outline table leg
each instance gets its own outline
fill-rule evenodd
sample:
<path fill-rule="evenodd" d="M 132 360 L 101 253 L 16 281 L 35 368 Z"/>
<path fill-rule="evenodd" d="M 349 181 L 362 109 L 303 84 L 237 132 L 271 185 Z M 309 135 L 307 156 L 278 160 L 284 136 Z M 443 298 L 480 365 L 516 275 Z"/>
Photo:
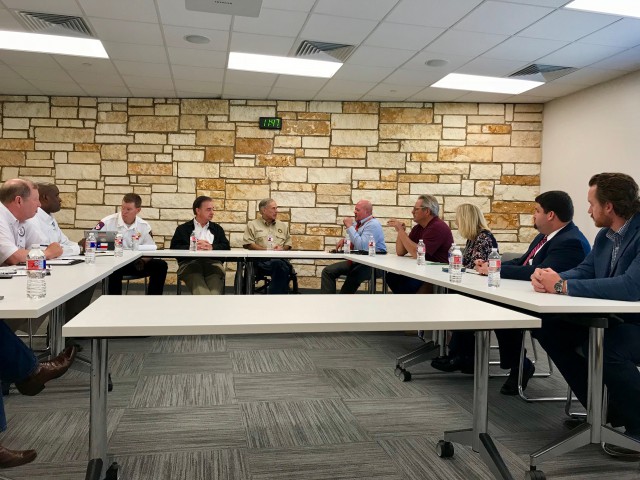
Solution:
<path fill-rule="evenodd" d="M 471 446 L 474 451 L 479 452 L 481 457 L 496 479 L 513 480 L 512 476 L 503 460 L 492 439 L 488 433 L 488 378 L 490 343 L 490 331 L 476 331 L 475 336 L 474 398 L 473 405 L 473 428 L 464 430 L 448 431 L 444 433 L 444 443 L 453 442 Z M 440 456 L 450 456 L 454 453 L 452 447 L 443 448 L 439 443 L 439 450 L 444 451 L 449 450 L 450 454 Z"/>
<path fill-rule="evenodd" d="M 90 386 L 90 424 L 89 447 L 89 460 L 99 458 L 103 460 L 103 475 L 99 478 L 104 478 L 107 465 L 107 378 L 107 370 L 108 348 L 107 339 L 101 338 L 91 339 L 91 363 Z"/>
<path fill-rule="evenodd" d="M 62 304 L 50 311 L 49 318 L 50 351 L 50 353 L 52 358 L 58 355 L 64 350 L 64 338 L 62 335 L 62 329 L 65 317 L 64 304 Z"/>
<path fill-rule="evenodd" d="M 255 265 L 253 261 L 249 259 L 246 264 L 246 273 L 245 278 L 246 294 L 251 296 L 254 292 Z"/>
<path fill-rule="evenodd" d="M 388 273 L 384 270 L 382 270 L 382 290 L 383 294 L 388 294 L 388 286 L 386 280 L 386 273 Z"/>
<path fill-rule="evenodd" d="M 371 272 L 369 284 L 369 294 L 375 294 L 376 292 L 376 269 L 373 267 L 370 268 Z"/>
<path fill-rule="evenodd" d="M 236 263 L 235 288 L 235 295 L 241 295 L 245 292 L 245 287 L 243 281 L 243 273 L 245 262 L 243 259 L 238 259 Z"/>

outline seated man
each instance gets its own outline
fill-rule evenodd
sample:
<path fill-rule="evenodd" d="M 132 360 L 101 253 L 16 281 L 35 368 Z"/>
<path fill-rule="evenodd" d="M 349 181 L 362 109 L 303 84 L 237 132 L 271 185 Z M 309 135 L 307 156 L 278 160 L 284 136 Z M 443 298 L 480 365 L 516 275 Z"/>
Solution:
<path fill-rule="evenodd" d="M 573 222 L 574 209 L 572 199 L 565 191 L 549 191 L 536 196 L 533 217 L 534 227 L 540 232 L 533 240 L 524 255 L 518 258 L 503 262 L 501 268 L 501 278 L 520 280 L 528 280 L 535 269 L 548 267 L 560 271 L 568 270 L 579 264 L 591 250 L 586 238 Z M 499 346 L 501 368 L 510 370 L 510 374 L 499 392 L 505 395 L 517 395 L 520 356 L 523 334 L 523 329 L 500 329 L 495 331 Z M 432 363 L 433 368 L 454 372 L 458 357 L 467 355 L 473 358 L 473 341 L 463 340 L 464 336 L 473 336 L 472 332 L 452 332 L 457 342 L 472 351 L 464 352 L 452 352 L 448 364 L 443 365 L 440 357 Z M 536 369 L 529 359 L 525 357 L 522 384 L 524 390 Z M 477 260 L 475 270 L 484 275 L 488 275 L 488 265 L 486 261 Z"/>
<path fill-rule="evenodd" d="M 590 178 L 588 196 L 589 212 L 596 226 L 601 228 L 594 242 L 593 250 L 581 264 L 570 270 L 559 273 L 550 268 L 536 269 L 532 276 L 532 285 L 536 291 L 574 296 L 640 302 L 640 202 L 638 185 L 631 176 L 620 173 L 601 173 Z M 603 379 L 609 393 L 608 418 L 614 427 L 624 426 L 628 435 L 640 442 L 640 373 L 636 367 L 640 362 L 640 313 L 615 315 L 605 333 L 603 362 L 604 366 Z M 588 326 L 567 322 L 555 315 L 551 318 L 543 318 L 542 328 L 537 332 L 538 339 L 583 405 L 587 406 L 588 378 L 588 359 L 577 351 L 587 352 Z M 631 451 L 608 445 L 604 450 L 613 455 L 629 455 Z"/>
<path fill-rule="evenodd" d="M 140 245 L 155 245 L 150 224 L 138 216 L 141 210 L 142 198 L 134 193 L 129 193 L 123 196 L 120 213 L 114 213 L 102 219 L 94 228 L 95 230 L 116 231 L 123 234 L 123 245 L 125 249 L 133 249 L 133 235 L 137 237 Z M 155 258 L 141 258 L 115 271 L 109 276 L 108 293 L 112 295 L 122 295 L 122 277 L 126 275 L 140 275 L 149 277 L 148 295 L 162 295 L 168 267 L 165 261 Z"/>
<path fill-rule="evenodd" d="M 260 217 L 248 223 L 243 236 L 243 247 L 252 250 L 267 250 L 271 248 L 275 250 L 290 250 L 292 244 L 288 224 L 277 220 L 278 208 L 276 202 L 270 198 L 259 201 L 259 209 Z M 271 282 L 268 289 L 268 294 L 288 294 L 289 277 L 293 268 L 287 259 L 271 259 L 256 262 L 256 267 L 271 276 Z"/>
<path fill-rule="evenodd" d="M 198 196 L 193 204 L 194 219 L 178 226 L 171 241 L 170 249 L 177 249 L 188 250 L 190 246 L 190 238 L 193 231 L 197 239 L 197 250 L 229 250 L 230 246 L 223 229 L 220 225 L 211 221 L 214 214 L 213 199 L 207 196 Z M 193 295 L 219 295 L 223 293 L 224 289 L 225 270 L 222 261 L 212 258 L 199 258 L 195 259 L 179 258 L 178 277 L 183 280 Z"/>
<path fill-rule="evenodd" d="M 416 224 L 407 236 L 405 224 L 395 219 L 389 220 L 387 224 L 395 229 L 398 234 L 396 242 L 396 252 L 398 256 L 404 256 L 408 254 L 413 258 L 417 258 L 417 244 L 421 238 L 425 245 L 425 257 L 427 261 L 448 263 L 448 252 L 453 242 L 452 232 L 447 224 L 439 218 L 439 205 L 435 197 L 428 195 L 420 195 L 412 211 L 413 219 Z M 431 285 L 418 280 L 409 278 L 398 274 L 388 273 L 386 277 L 387 283 L 394 293 L 431 293 Z"/>
<path fill-rule="evenodd" d="M 25 395 L 32 396 L 36 395 L 44 389 L 47 382 L 63 375 L 74 361 L 77 351 L 75 347 L 70 347 L 64 350 L 59 356 L 48 362 L 38 363 L 34 355 L 25 345 L 8 327 L 4 322 L 0 320 L 0 380 L 5 384 L 15 383 L 19 392 Z M 17 451 L 8 449 L 0 445 L 0 468 L 9 468 L 19 466 L 33 461 L 36 457 L 36 452 L 32 450 Z M 0 394 L 0 432 L 6 430 L 7 425 L 2 396 Z"/>
<path fill-rule="evenodd" d="M 367 200 L 361 200 L 356 205 L 354 211 L 355 218 L 345 217 L 343 221 L 353 249 L 367 251 L 369 239 L 373 235 L 377 251 L 386 253 L 386 246 L 381 224 L 373 215 L 371 202 Z M 371 278 L 371 268 L 361 264 L 346 260 L 329 265 L 323 269 L 321 279 L 321 293 L 330 294 L 336 294 L 336 279 L 344 275 L 346 279 L 340 291 L 341 294 L 351 294 L 356 292 L 363 281 Z M 342 249 L 344 242 L 343 238 L 335 245 L 338 250 Z"/>

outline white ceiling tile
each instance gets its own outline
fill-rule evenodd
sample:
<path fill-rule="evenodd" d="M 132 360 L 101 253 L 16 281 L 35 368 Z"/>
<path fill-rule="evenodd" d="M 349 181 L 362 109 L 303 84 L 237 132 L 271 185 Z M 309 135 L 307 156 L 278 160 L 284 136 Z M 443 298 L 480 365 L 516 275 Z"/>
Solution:
<path fill-rule="evenodd" d="M 20 23 L 18 22 L 8 10 L 4 9 L 0 9 L 0 29 L 3 29 L 17 31 L 22 31 L 24 30 Z"/>
<path fill-rule="evenodd" d="M 507 0 L 511 3 L 525 4 L 555 8 L 563 6 L 568 3 L 568 0 Z"/>
<path fill-rule="evenodd" d="M 266 85 L 270 88 L 275 82 L 278 76 L 275 74 L 243 71 L 237 70 L 228 70 L 225 75 L 225 86 L 232 84 L 246 85 L 250 86 L 255 85 Z"/>
<path fill-rule="evenodd" d="M 271 89 L 268 99 L 279 100 L 289 100 L 308 101 L 313 100 L 315 96 L 319 92 L 316 90 L 312 90 L 284 88 L 275 87 Z"/>
<path fill-rule="evenodd" d="M 53 1 L 49 0 L 3 0 L 2 2 L 7 8 L 11 9 L 35 12 L 52 13 L 81 16 L 82 12 L 75 0 L 57 0 Z"/>
<path fill-rule="evenodd" d="M 458 90 L 434 88 L 433 87 L 429 87 L 408 98 L 408 101 L 438 102 L 449 102 L 454 101 L 469 92 Z"/>
<path fill-rule="evenodd" d="M 552 12 L 553 10 L 549 8 L 526 5 L 511 4 L 503 2 L 487 1 L 480 6 L 455 25 L 456 30 L 512 35 Z"/>
<path fill-rule="evenodd" d="M 123 43 L 113 42 L 102 42 L 108 54 L 110 59 L 115 60 L 144 61 L 150 63 L 162 63 L 167 61 L 167 52 L 163 46 L 151 45 L 143 45 Z"/>
<path fill-rule="evenodd" d="M 77 0 L 87 16 L 123 20 L 142 22 L 157 23 L 158 19 L 153 0 L 110 0 L 106 1 L 102 0 Z"/>
<path fill-rule="evenodd" d="M 421 26 L 383 22 L 371 34 L 364 43 L 366 45 L 419 51 L 445 31 L 443 28 L 437 28 Z"/>
<path fill-rule="evenodd" d="M 184 79 L 176 79 L 175 82 L 176 89 L 180 91 L 185 91 L 196 92 L 200 94 L 207 94 L 210 96 L 217 96 L 222 94 L 222 83 L 211 81 L 204 81 Z"/>
<path fill-rule="evenodd" d="M 485 57 L 508 60 L 520 60 L 530 62 L 535 60 L 567 45 L 567 41 L 561 41 L 531 38 L 527 38 L 515 36 L 498 45 L 483 55 Z"/>
<path fill-rule="evenodd" d="M 174 89 L 162 89 L 142 87 L 134 87 L 129 89 L 134 97 L 143 97 L 166 98 L 176 98 L 176 93 Z"/>
<path fill-rule="evenodd" d="M 89 96 L 110 97 L 128 97 L 133 95 L 128 88 L 124 86 L 119 86 L 103 85 L 96 83 L 90 82 L 92 83 L 81 83 L 80 85 L 83 89 Z"/>
<path fill-rule="evenodd" d="M 146 45 L 162 45 L 164 44 L 158 24 L 145 23 L 139 22 L 130 22 L 119 20 L 104 19 L 92 17 L 88 19 L 97 35 L 100 40 L 111 41 L 125 43 L 134 43 Z"/>
<path fill-rule="evenodd" d="M 296 38 L 292 37 L 286 37 L 262 35 L 257 35 L 239 32 L 233 32 L 232 35 L 229 50 L 234 52 L 253 53 L 271 55 L 287 56 L 292 51 Z"/>
<path fill-rule="evenodd" d="M 234 19 L 233 30 L 236 32 L 242 32 L 256 34 L 293 37 L 298 35 L 307 17 L 306 13 L 302 12 L 267 9 L 263 8 L 258 18 L 235 16 Z"/>
<path fill-rule="evenodd" d="M 529 64 L 528 62 L 495 59 L 482 57 L 478 57 L 460 68 L 455 72 L 473 75 L 478 75 L 498 77 L 505 77 L 523 68 Z"/>
<path fill-rule="evenodd" d="M 320 91 L 312 100 L 319 101 L 355 101 L 360 100 L 361 97 L 357 94 L 326 91 Z"/>
<path fill-rule="evenodd" d="M 319 90 L 328 82 L 328 78 L 320 78 L 304 77 L 289 75 L 280 75 L 276 81 L 273 87 L 284 88 L 292 88 L 290 89 L 302 88 L 306 90 Z"/>
<path fill-rule="evenodd" d="M 347 1 L 343 0 L 318 0 L 314 12 L 324 14 L 345 17 L 373 20 L 381 20 L 396 4 L 398 0 L 351 0 Z"/>
<path fill-rule="evenodd" d="M 318 14 L 312 14 L 300 34 L 301 38 L 326 42 L 353 44 L 359 44 L 368 36 L 377 25 L 375 21 L 345 18 Z"/>
<path fill-rule="evenodd" d="M 223 91 L 223 98 L 230 96 L 237 98 L 258 99 L 266 98 L 271 90 L 271 86 L 257 85 L 252 86 L 235 84 L 225 84 Z"/>
<path fill-rule="evenodd" d="M 307 12 L 311 10 L 316 0 L 297 0 L 293 1 L 289 0 L 262 0 L 262 8 L 299 11 Z"/>
<path fill-rule="evenodd" d="M 424 70 L 398 69 L 384 80 L 387 83 L 402 85 L 420 86 L 423 88 L 432 84 L 442 78 L 444 74 L 440 72 L 428 72 Z"/>
<path fill-rule="evenodd" d="M 558 10 L 551 14 L 519 33 L 520 36 L 555 40 L 574 41 L 584 36 L 592 33 L 618 20 L 621 17 L 569 10 Z"/>
<path fill-rule="evenodd" d="M 209 98 L 207 99 L 214 98 L 221 98 L 220 94 L 216 95 L 212 95 L 209 93 L 202 93 L 184 90 L 176 90 L 177 94 L 177 98 Z"/>
<path fill-rule="evenodd" d="M 584 43 L 611 46 L 627 47 L 628 48 L 640 45 L 640 19 L 633 19 L 627 18 L 621 20 L 579 40 L 580 43 Z"/>
<path fill-rule="evenodd" d="M 352 94 L 358 93 L 361 96 L 376 86 L 378 84 L 371 82 L 360 82 L 345 80 L 331 79 L 320 92 L 327 93 L 338 93 L 342 92 Z"/>
<path fill-rule="evenodd" d="M 32 80 L 31 83 L 45 95 L 50 95 L 73 96 L 77 95 L 82 96 L 86 95 L 86 92 L 80 90 L 82 89 L 74 82 L 59 82 L 41 78 L 37 80 Z"/>
<path fill-rule="evenodd" d="M 540 58 L 538 63 L 574 67 L 583 67 L 602 60 L 624 50 L 623 48 L 596 45 L 592 45 L 573 43 L 547 56 Z"/>
<path fill-rule="evenodd" d="M 189 11 L 186 10 L 185 1 L 167 0 L 156 0 L 160 12 L 161 22 L 165 25 L 170 25 L 209 29 L 220 30 L 228 30 L 231 23 L 232 16 L 228 15 Z"/>
<path fill-rule="evenodd" d="M 382 80 L 392 73 L 395 69 L 386 67 L 373 67 L 357 65 L 352 65 L 347 63 L 340 68 L 332 78 L 334 79 L 371 82 L 378 82 Z"/>
<path fill-rule="evenodd" d="M 203 29 L 180 26 L 169 26 L 164 26 L 163 31 L 166 45 L 172 47 L 197 49 L 226 51 L 228 46 L 229 34 L 229 30 L 217 30 Z M 211 42 L 204 44 L 194 44 L 186 41 L 184 37 L 188 35 L 200 35 L 209 38 Z"/>
<path fill-rule="evenodd" d="M 21 78 L 6 78 L 2 77 L 2 94 L 7 95 L 39 95 L 43 93 L 36 87 L 30 83 Z"/>
<path fill-rule="evenodd" d="M 383 98 L 389 97 L 396 98 L 400 98 L 404 99 L 412 96 L 424 89 L 425 85 L 416 86 L 385 83 L 379 83 L 366 94 L 376 96 Z"/>
<path fill-rule="evenodd" d="M 119 60 L 115 60 L 114 64 L 120 73 L 124 75 L 163 77 L 169 77 L 170 73 L 169 65 L 166 63 L 156 63 L 136 62 Z"/>
<path fill-rule="evenodd" d="M 415 55 L 415 51 L 402 50 L 368 46 L 359 46 L 356 50 L 347 60 L 347 64 L 378 67 L 398 67 L 406 62 L 410 58 Z"/>
<path fill-rule="evenodd" d="M 615 78 L 616 78 L 629 73 L 623 70 L 608 70 L 586 67 L 554 80 L 554 83 L 572 83 L 572 84 L 589 86 L 608 81 Z"/>
<path fill-rule="evenodd" d="M 502 103 L 506 102 L 508 98 L 513 96 L 510 94 L 503 94 L 484 92 L 470 92 L 455 99 L 457 102 L 492 103 Z"/>
<path fill-rule="evenodd" d="M 423 70 L 429 72 L 446 74 L 455 71 L 462 66 L 472 60 L 475 56 L 469 56 L 448 54 L 444 54 L 441 52 L 436 52 L 429 50 L 424 50 L 409 60 L 403 67 L 404 68 L 415 70 Z M 446 65 L 439 67 L 433 67 L 425 64 L 428 60 L 440 59 L 448 61 Z"/>
<path fill-rule="evenodd" d="M 15 71 L 9 67 L 10 66 L 0 64 L 0 76 L 2 80 L 9 79 L 21 79 L 22 77 Z"/>
<path fill-rule="evenodd" d="M 385 19 L 388 21 L 409 24 L 448 28 L 458 21 L 477 6 L 484 0 L 458 0 L 454 1 L 448 0 L 445 8 L 442 0 L 402 0 Z"/>
<path fill-rule="evenodd" d="M 438 52 L 445 54 L 476 56 L 481 54 L 494 47 L 508 38 L 507 36 L 476 32 L 466 32 L 453 30 L 449 30 L 428 46 L 428 51 Z"/>
<path fill-rule="evenodd" d="M 125 83 L 130 89 L 137 88 L 164 89 L 162 90 L 173 89 L 173 81 L 169 78 L 165 78 L 145 76 L 123 75 L 123 79 Z"/>
<path fill-rule="evenodd" d="M 32 66 L 14 66 L 13 69 L 22 76 L 30 81 L 40 80 L 45 83 L 48 80 L 55 82 L 71 82 L 73 81 L 69 74 L 60 67 L 54 68 L 44 68 Z"/>
<path fill-rule="evenodd" d="M 545 103 L 554 99 L 554 97 L 548 96 L 540 96 L 530 95 L 526 93 L 525 94 L 515 95 L 507 99 L 507 103 Z"/>
<path fill-rule="evenodd" d="M 51 55 L 39 53 L 27 52 L 21 52 L 5 50 L 0 50 L 0 60 L 10 66 L 33 66 L 45 68 L 57 68 L 58 65 Z"/>
<path fill-rule="evenodd" d="M 121 76 L 115 73 L 113 74 L 106 74 L 95 72 L 74 72 L 73 79 L 79 84 L 85 85 L 90 84 L 116 87 L 124 87 L 124 83 Z"/>
<path fill-rule="evenodd" d="M 77 72 L 93 72 L 99 74 L 117 74 L 115 67 L 110 59 L 90 58 L 59 55 L 54 55 L 53 57 L 59 66 L 68 72 L 73 76 L 75 76 Z"/>
<path fill-rule="evenodd" d="M 227 57 L 227 53 L 218 51 L 181 48 L 175 48 L 171 47 L 167 49 L 171 63 L 175 65 L 180 65 L 200 67 L 225 68 Z"/>
<path fill-rule="evenodd" d="M 526 92 L 531 95 L 542 96 L 562 96 L 570 94 L 588 87 L 584 85 L 578 85 L 567 83 L 550 82 L 535 88 Z"/>
<path fill-rule="evenodd" d="M 633 71 L 640 69 L 640 47 L 634 47 L 634 48 L 624 51 L 605 60 L 603 60 L 592 65 L 593 68 Z"/>
<path fill-rule="evenodd" d="M 195 67 L 190 66 L 172 65 L 173 79 L 178 79 L 199 81 L 206 82 L 216 82 L 222 84 L 223 78 L 225 73 L 224 69 L 213 68 Z"/>
<path fill-rule="evenodd" d="M 361 97 L 360 96 L 360 100 L 365 101 L 393 102 L 403 102 L 408 98 L 400 94 L 394 94 L 386 95 L 379 93 L 368 93 Z"/>

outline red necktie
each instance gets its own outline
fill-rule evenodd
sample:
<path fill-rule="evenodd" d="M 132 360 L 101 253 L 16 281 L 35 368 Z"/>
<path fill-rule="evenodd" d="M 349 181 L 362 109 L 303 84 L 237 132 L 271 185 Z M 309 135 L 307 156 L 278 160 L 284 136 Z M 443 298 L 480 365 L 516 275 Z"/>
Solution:
<path fill-rule="evenodd" d="M 360 221 L 356 222 L 355 230 L 358 231 L 358 229 L 359 229 L 361 225 Z"/>
<path fill-rule="evenodd" d="M 530 264 L 529 263 L 529 262 L 535 255 L 544 245 L 547 241 L 547 236 L 545 235 L 541 240 L 531 251 L 525 260 L 522 266 Z"/>

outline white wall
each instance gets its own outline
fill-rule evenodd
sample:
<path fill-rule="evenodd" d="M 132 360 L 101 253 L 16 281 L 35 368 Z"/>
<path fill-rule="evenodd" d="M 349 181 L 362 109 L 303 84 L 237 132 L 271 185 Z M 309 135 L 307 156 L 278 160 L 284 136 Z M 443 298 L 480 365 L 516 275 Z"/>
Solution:
<path fill-rule="evenodd" d="M 587 212 L 588 205 L 586 199 L 589 178 L 596 173 L 607 171 L 617 171 L 629 174 L 640 184 L 640 71 L 550 102 L 545 105 L 543 120 L 542 160 L 541 173 L 541 191 L 554 190 L 564 190 L 572 196 L 576 212 L 574 220 L 589 240 L 593 241 L 597 230 Z"/>

